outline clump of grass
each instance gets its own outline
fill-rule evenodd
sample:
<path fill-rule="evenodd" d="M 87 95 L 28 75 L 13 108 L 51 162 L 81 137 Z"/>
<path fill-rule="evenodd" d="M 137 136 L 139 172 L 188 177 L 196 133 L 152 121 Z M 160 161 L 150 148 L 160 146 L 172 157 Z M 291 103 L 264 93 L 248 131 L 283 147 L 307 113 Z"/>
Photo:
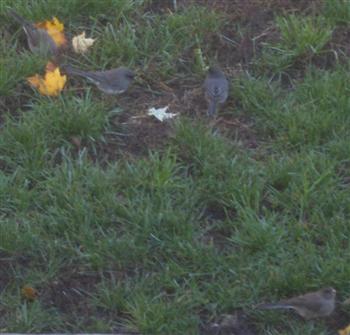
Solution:
<path fill-rule="evenodd" d="M 86 23 L 86 17 L 93 13 L 94 18 L 109 17 L 117 20 L 130 15 L 135 11 L 142 8 L 145 0 L 105 0 L 98 2 L 98 3 L 92 0 L 83 1 L 79 0 L 72 0 L 67 2 L 64 7 L 55 1 L 51 0 L 43 2 L 39 0 L 30 1 L 30 6 L 27 2 L 19 1 L 14 2 L 9 0 L 5 0 L 1 2 L 0 9 L 0 15 L 6 16 L 7 7 L 11 7 L 20 13 L 30 21 L 37 22 L 49 19 L 53 16 L 55 16 L 63 20 L 74 20 L 80 23 L 82 22 Z"/>
<path fill-rule="evenodd" d="M 123 20 L 119 21 L 113 21 L 105 26 L 97 25 L 95 32 L 99 35 L 96 46 L 92 52 L 90 61 L 101 67 L 101 64 L 108 64 L 109 67 L 122 65 L 139 66 L 146 68 L 150 65 L 156 63 L 159 73 L 166 72 L 171 73 L 174 68 L 174 64 L 179 61 L 179 57 L 185 54 L 195 46 L 202 44 L 207 36 L 218 31 L 223 22 L 219 14 L 212 11 L 207 11 L 204 7 L 196 6 L 185 11 L 181 11 L 160 16 L 152 15 L 148 13 L 136 18 L 131 16 L 123 16 Z M 103 54 L 99 51 L 103 48 Z"/>
<path fill-rule="evenodd" d="M 277 27 L 280 31 L 282 40 L 281 45 L 282 49 L 289 50 L 289 51 L 294 50 L 295 57 L 303 55 L 309 52 L 316 53 L 320 52 L 331 36 L 332 31 L 329 25 L 325 23 L 324 19 L 321 17 L 299 17 L 295 15 L 291 15 L 286 17 L 278 17 L 276 20 Z"/>
<path fill-rule="evenodd" d="M 299 148 L 307 146 L 323 145 L 341 136 L 345 136 L 346 128 L 350 121 L 346 111 L 349 103 L 348 90 L 347 66 L 339 67 L 334 71 L 327 71 L 311 69 L 307 73 L 302 83 L 293 91 L 276 90 L 266 82 L 265 78 L 257 79 L 248 79 L 241 81 L 241 86 L 237 86 L 237 94 L 241 96 L 243 107 L 262 121 L 262 128 L 267 136 L 276 136 L 285 146 Z"/>
<path fill-rule="evenodd" d="M 54 329 L 58 330 L 62 325 L 61 321 L 55 310 L 51 308 L 46 308 L 41 305 L 37 302 L 32 303 L 25 303 L 21 304 L 18 308 L 13 311 L 18 317 L 15 319 L 11 318 L 7 320 L 7 329 L 12 332 L 30 331 L 31 332 L 44 332 L 50 329 Z"/>
<path fill-rule="evenodd" d="M 184 318 L 179 318 L 178 313 L 190 315 L 190 302 L 188 297 L 184 296 L 178 297 L 178 303 L 169 302 L 166 296 L 154 299 L 150 302 L 148 297 L 142 294 L 140 294 L 133 299 L 128 305 L 128 311 L 130 314 L 134 324 L 137 330 L 143 333 L 147 333 L 151 332 L 155 334 L 183 334 L 183 332 L 192 333 L 196 333 L 198 329 L 197 325 L 197 321 L 195 316 Z M 171 325 L 171 320 L 173 320 L 176 319 L 177 326 L 176 328 Z"/>
<path fill-rule="evenodd" d="M 332 35 L 333 28 L 323 16 L 311 17 L 308 16 L 304 17 L 293 14 L 288 16 L 278 16 L 276 19 L 276 26 L 280 33 L 280 41 L 276 43 L 267 43 L 264 47 L 262 63 L 272 71 L 275 73 L 282 72 L 290 67 L 298 61 L 307 61 L 314 56 L 323 52 L 325 46 L 330 39 Z"/>
<path fill-rule="evenodd" d="M 346 0 L 325 0 L 323 3 L 323 14 L 327 19 L 328 21 L 334 25 L 339 24 L 344 25 L 348 25 L 350 22 L 350 2 Z"/>
<path fill-rule="evenodd" d="M 90 95 L 87 95 L 83 98 L 75 98 L 69 99 L 63 97 L 57 100 L 53 100 L 46 98 L 40 98 L 37 103 L 33 104 L 31 111 L 27 111 L 19 120 L 9 116 L 6 120 L 0 139 L 1 157 L 8 165 L 14 168 L 20 166 L 40 173 L 50 160 L 50 156 L 53 151 L 61 146 L 68 146 L 73 136 L 77 136 L 83 139 L 90 140 L 94 140 L 102 136 L 103 132 L 108 121 L 107 114 L 102 103 L 96 103 L 92 101 Z"/>
<path fill-rule="evenodd" d="M 46 62 L 42 59 L 38 57 L 32 55 L 25 51 L 19 55 L 17 54 L 18 47 L 16 43 L 12 44 L 11 48 L 6 48 L 6 52 L 4 51 L 5 45 L 4 41 L 0 41 L 0 47 L 3 46 L 2 51 L 0 51 L 0 64 L 1 68 L 0 83 L 0 96 L 3 97 L 15 96 L 19 96 L 18 89 L 25 80 L 26 78 L 31 76 L 38 72 L 45 66 Z M 2 106 L 2 108 L 6 108 L 6 106 Z"/>

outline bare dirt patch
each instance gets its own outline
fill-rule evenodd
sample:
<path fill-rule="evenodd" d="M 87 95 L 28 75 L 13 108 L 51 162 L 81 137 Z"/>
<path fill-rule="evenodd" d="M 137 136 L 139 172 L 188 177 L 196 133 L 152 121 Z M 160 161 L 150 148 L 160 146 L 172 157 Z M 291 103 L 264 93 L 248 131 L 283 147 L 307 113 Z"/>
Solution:
<path fill-rule="evenodd" d="M 207 105 L 203 94 L 202 85 L 204 78 L 183 76 L 179 75 L 166 82 L 154 77 L 152 65 L 148 70 L 148 77 L 133 87 L 124 95 L 115 99 L 118 106 L 122 111 L 121 116 L 114 117 L 112 131 L 104 135 L 104 140 L 94 144 L 91 148 L 78 138 L 72 138 L 72 142 L 77 151 L 87 146 L 90 156 L 93 160 L 103 164 L 113 161 L 124 155 L 131 157 L 139 157 L 147 154 L 149 150 L 160 150 L 167 145 L 172 135 L 171 122 L 160 122 L 151 117 L 147 116 L 147 110 L 151 107 L 158 108 L 168 106 L 171 112 L 201 120 L 211 125 L 214 123 L 216 128 L 224 135 L 239 141 L 248 148 L 254 149 L 258 147 L 259 140 L 254 130 L 254 123 L 240 116 L 228 115 L 225 111 L 229 106 L 234 109 L 234 96 L 221 109 L 218 117 L 213 123 L 206 115 Z M 223 30 L 217 35 L 210 35 L 206 44 L 210 46 L 217 46 L 212 50 L 207 51 L 217 55 L 217 61 L 229 78 L 235 78 L 243 71 L 249 69 L 253 60 L 261 51 L 261 47 L 264 42 L 277 39 L 278 35 L 273 25 L 273 20 L 276 14 L 287 12 L 308 12 L 317 10 L 321 2 L 317 0 L 305 1 L 281 0 L 176 0 L 159 0 L 150 2 L 145 11 L 161 14 L 167 14 L 176 10 L 183 10 L 190 6 L 205 6 L 220 13 L 224 18 L 226 23 Z M 345 30 L 335 32 L 334 47 L 338 47 L 337 40 L 342 45 L 343 41 L 349 36 Z M 13 113 L 24 104 L 18 99 L 12 102 L 6 100 L 6 106 Z M 76 87 L 78 96 L 80 90 L 78 82 L 72 81 Z M 183 56 L 192 62 L 193 53 Z M 342 50 L 346 55 L 350 50 Z M 236 29 L 239 23 L 240 29 Z"/>
<path fill-rule="evenodd" d="M 251 66 L 251 62 L 261 51 L 261 47 L 264 42 L 278 39 L 278 34 L 273 25 L 273 20 L 276 14 L 287 12 L 314 12 L 321 8 L 320 0 L 304 1 L 282 0 L 255 0 L 251 1 L 241 0 L 182 0 L 178 1 L 168 0 L 158 0 L 150 3 L 144 10 L 160 14 L 167 14 L 193 5 L 206 6 L 220 13 L 227 20 L 223 31 L 217 36 L 208 36 L 208 45 L 218 45 L 213 52 L 220 50 L 218 54 L 218 62 L 229 77 L 234 77 Z M 156 107 L 170 106 L 171 111 L 195 119 L 202 119 L 209 124 L 214 123 L 208 119 L 206 114 L 207 104 L 204 98 L 202 88 L 203 78 L 183 77 L 179 76 L 167 82 L 160 82 L 148 78 L 148 91 L 140 89 L 128 98 L 124 106 L 129 113 L 115 123 L 119 122 L 124 134 L 121 138 L 118 147 L 131 155 L 143 155 L 150 149 L 160 149 L 167 144 L 172 132 L 168 124 L 149 119 L 143 116 L 152 103 Z M 245 118 L 225 114 L 223 106 L 215 125 L 221 133 L 240 141 L 248 148 L 257 148 L 259 141 L 257 135 L 254 131 L 254 123 Z M 111 144 L 111 149 L 106 142 L 102 149 L 106 154 L 103 159 L 113 159 L 114 155 L 109 153 L 116 152 L 116 146 Z M 238 23 L 241 27 L 240 32 L 235 29 Z"/>
<path fill-rule="evenodd" d="M 203 335 L 253 335 L 258 334 L 253 324 L 249 318 L 243 311 L 238 310 L 230 314 L 223 315 L 219 317 L 215 322 L 206 323 L 202 326 L 200 334 Z"/>

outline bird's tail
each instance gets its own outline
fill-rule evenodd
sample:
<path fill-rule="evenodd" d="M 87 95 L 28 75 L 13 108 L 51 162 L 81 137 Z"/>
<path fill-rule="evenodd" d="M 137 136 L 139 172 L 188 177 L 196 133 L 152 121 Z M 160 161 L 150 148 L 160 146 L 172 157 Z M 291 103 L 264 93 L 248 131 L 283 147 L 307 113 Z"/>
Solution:
<path fill-rule="evenodd" d="M 217 107 L 217 103 L 215 99 L 210 99 L 209 103 L 208 112 L 208 116 L 213 116 L 216 112 Z"/>
<path fill-rule="evenodd" d="M 75 75 L 84 77 L 86 76 L 86 72 L 79 69 L 75 68 L 69 64 L 62 65 L 62 69 L 66 74 L 74 76 Z"/>
<path fill-rule="evenodd" d="M 61 66 L 62 70 L 67 74 L 73 76 L 79 76 L 87 79 L 90 81 L 95 83 L 100 81 L 100 79 L 98 75 L 93 72 L 85 71 L 73 67 L 69 64 L 68 64 Z"/>
<path fill-rule="evenodd" d="M 277 303 L 269 303 L 265 304 L 260 304 L 256 306 L 256 308 L 261 309 L 294 309 L 294 306 L 290 305 L 291 304 Z"/>
<path fill-rule="evenodd" d="M 32 23 L 28 21 L 17 13 L 17 12 L 10 8 L 8 11 L 9 15 L 10 15 L 20 24 L 24 26 L 32 27 L 33 25 Z"/>

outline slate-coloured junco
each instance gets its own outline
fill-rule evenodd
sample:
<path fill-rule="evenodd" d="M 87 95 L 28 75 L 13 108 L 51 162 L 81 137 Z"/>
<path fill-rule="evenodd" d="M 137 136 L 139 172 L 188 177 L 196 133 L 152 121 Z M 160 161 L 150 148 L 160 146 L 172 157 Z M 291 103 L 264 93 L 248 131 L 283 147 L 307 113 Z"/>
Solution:
<path fill-rule="evenodd" d="M 214 115 L 216 111 L 217 105 L 225 102 L 228 96 L 228 89 L 229 87 L 228 82 L 225 76 L 220 69 L 213 67 L 209 68 L 207 76 L 204 83 L 205 95 L 209 103 L 208 111 L 208 115 L 210 116 Z"/>
<path fill-rule="evenodd" d="M 122 93 L 126 91 L 133 80 L 135 76 L 134 72 L 127 68 L 123 67 L 118 68 L 105 71 L 88 71 L 86 72 L 79 69 L 74 68 L 70 65 L 66 65 L 61 68 L 69 75 L 75 76 L 74 75 L 83 77 L 87 79 L 93 83 L 103 92 L 107 94 L 114 95 Z"/>
<path fill-rule="evenodd" d="M 21 24 L 27 37 L 28 44 L 29 48 L 33 53 L 37 53 L 44 56 L 52 55 L 56 54 L 58 49 L 54 41 L 50 36 L 45 29 L 38 28 L 32 23 L 28 21 L 13 10 L 13 9 L 9 9 L 8 12 L 17 22 Z"/>
<path fill-rule="evenodd" d="M 263 309 L 291 309 L 293 310 L 306 320 L 316 318 L 329 316 L 333 312 L 335 308 L 335 304 L 336 290 L 330 287 L 328 288 L 324 288 L 318 291 L 309 293 L 289 299 L 281 300 L 280 302 L 268 304 L 260 304 L 255 307 Z"/>

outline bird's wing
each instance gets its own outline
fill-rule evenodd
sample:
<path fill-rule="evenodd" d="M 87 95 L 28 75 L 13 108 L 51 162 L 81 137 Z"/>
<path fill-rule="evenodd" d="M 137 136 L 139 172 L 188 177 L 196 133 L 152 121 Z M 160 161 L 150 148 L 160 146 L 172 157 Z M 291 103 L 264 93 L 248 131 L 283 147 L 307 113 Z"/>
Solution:
<path fill-rule="evenodd" d="M 80 76 L 88 79 L 94 82 L 99 82 L 100 80 L 100 76 L 99 72 L 89 71 L 85 71 L 75 68 L 70 65 L 66 64 L 68 65 L 63 66 L 63 69 L 68 73 L 66 74 Z"/>
<path fill-rule="evenodd" d="M 38 38 L 35 38 L 37 33 L 37 29 L 34 25 L 34 24 L 27 20 L 12 9 L 9 9 L 8 12 L 18 23 L 22 25 L 24 30 L 28 36 L 29 37 L 34 40 Z"/>
<path fill-rule="evenodd" d="M 43 46 L 49 49 L 55 49 L 56 45 L 48 33 L 43 29 L 37 28 L 33 26 L 23 26 L 24 29 L 33 47 L 38 47 L 36 48 L 43 47 Z"/>
<path fill-rule="evenodd" d="M 261 309 L 294 309 L 294 306 L 288 304 L 282 303 L 264 303 L 256 306 L 256 308 Z"/>
<path fill-rule="evenodd" d="M 100 83 L 103 77 L 103 73 L 99 72 L 90 71 L 86 72 L 78 70 L 79 71 L 75 73 L 78 75 L 80 75 L 89 79 L 94 82 L 99 83 Z"/>
<path fill-rule="evenodd" d="M 102 78 L 103 76 L 104 81 L 110 85 L 113 86 L 115 85 L 116 79 L 117 78 L 119 74 L 117 69 L 110 69 L 112 70 L 108 70 L 100 72 L 99 75 L 101 75 Z"/>
<path fill-rule="evenodd" d="M 308 294 L 283 301 L 283 303 L 290 304 L 298 308 L 298 307 L 302 308 L 306 308 L 311 311 L 317 312 L 321 310 L 323 303 L 322 298 L 317 294 L 316 294 L 310 293 L 312 294 Z"/>

